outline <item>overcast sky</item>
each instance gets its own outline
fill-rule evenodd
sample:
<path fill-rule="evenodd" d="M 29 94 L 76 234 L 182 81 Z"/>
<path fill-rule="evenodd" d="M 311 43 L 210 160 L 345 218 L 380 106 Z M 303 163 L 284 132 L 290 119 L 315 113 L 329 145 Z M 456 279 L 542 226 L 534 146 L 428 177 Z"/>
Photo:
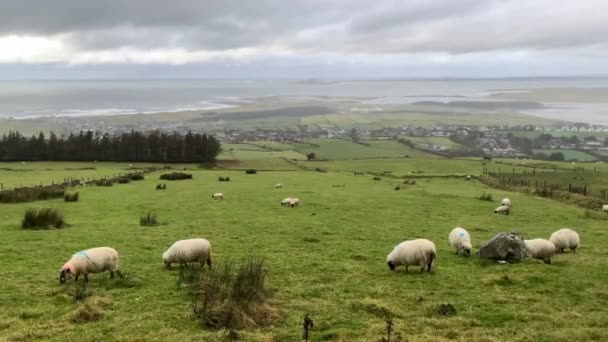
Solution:
<path fill-rule="evenodd" d="M 124 78 L 147 77 L 310 78 L 497 77 L 553 75 L 608 75 L 608 0 L 602 0 L 237 0 L 53 0 L 0 0 L 0 78 Z"/>

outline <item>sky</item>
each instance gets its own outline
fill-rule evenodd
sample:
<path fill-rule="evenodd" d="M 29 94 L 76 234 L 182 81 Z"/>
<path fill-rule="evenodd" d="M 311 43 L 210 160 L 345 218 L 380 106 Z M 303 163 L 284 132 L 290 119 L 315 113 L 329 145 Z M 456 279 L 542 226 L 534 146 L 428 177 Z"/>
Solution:
<path fill-rule="evenodd" d="M 71 78 L 290 78 L 312 79 L 486 77 L 572 76 L 608 76 L 608 0 L 257 0 L 253 1 L 231 0 L 114 0 L 110 1 L 88 0 L 0 0 L 0 79 Z"/>

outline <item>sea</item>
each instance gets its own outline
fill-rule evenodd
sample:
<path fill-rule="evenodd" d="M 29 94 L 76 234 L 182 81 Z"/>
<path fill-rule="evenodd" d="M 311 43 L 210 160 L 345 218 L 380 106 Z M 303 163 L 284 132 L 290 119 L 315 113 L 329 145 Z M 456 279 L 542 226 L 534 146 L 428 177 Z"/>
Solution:
<path fill-rule="evenodd" d="M 281 97 L 288 99 L 314 99 L 318 101 L 332 97 L 356 98 L 367 104 L 405 104 L 420 101 L 496 101 L 492 94 L 510 92 L 525 92 L 537 88 L 557 89 L 600 88 L 608 92 L 608 78 L 515 78 L 511 79 L 438 79 L 404 80 L 236 80 L 203 79 L 137 80 L 38 80 L 0 81 L 0 118 L 26 119 L 43 117 L 116 115 L 121 114 L 172 112 L 195 110 L 214 110 L 236 106 L 262 98 Z M 598 102 L 546 102 L 544 109 L 528 110 L 528 114 L 568 121 L 583 122 L 608 126 L 608 98 Z"/>

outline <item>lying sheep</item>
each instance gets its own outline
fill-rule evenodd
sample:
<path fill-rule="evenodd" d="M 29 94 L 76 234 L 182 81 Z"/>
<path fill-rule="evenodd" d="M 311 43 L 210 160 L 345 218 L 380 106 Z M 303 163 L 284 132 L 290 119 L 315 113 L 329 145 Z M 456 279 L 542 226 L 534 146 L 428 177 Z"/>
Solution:
<path fill-rule="evenodd" d="M 544 239 L 540 239 L 524 240 L 524 241 L 528 250 L 529 255 L 533 258 L 543 260 L 547 264 L 551 264 L 551 259 L 555 253 L 555 245 L 551 241 Z"/>
<path fill-rule="evenodd" d="M 549 240 L 555 245 L 555 251 L 558 252 L 563 253 L 565 248 L 569 248 L 574 254 L 580 243 L 580 239 L 578 233 L 573 230 L 567 228 L 563 228 L 555 232 L 551 235 Z"/>
<path fill-rule="evenodd" d="M 279 183 L 275 185 L 274 188 L 282 188 L 282 184 L 280 183 Z"/>
<path fill-rule="evenodd" d="M 84 275 L 85 281 L 88 282 L 88 273 L 101 273 L 105 271 L 110 271 L 110 278 L 113 279 L 115 273 L 119 275 L 119 277 L 123 278 L 122 274 L 118 269 L 119 259 L 117 251 L 115 249 L 108 247 L 99 247 L 81 251 L 73 255 L 69 261 L 60 269 L 60 275 L 59 279 L 62 284 L 66 281 L 67 277 L 71 275 L 75 277 L 75 281 L 77 281 L 80 275 Z"/>
<path fill-rule="evenodd" d="M 456 254 L 460 254 L 464 256 L 469 257 L 471 253 L 472 249 L 470 234 L 465 229 L 460 227 L 456 227 L 450 232 L 449 237 L 449 242 L 450 246 L 454 248 L 456 252 Z"/>
<path fill-rule="evenodd" d="M 409 265 L 420 265 L 422 274 L 424 271 L 425 267 L 427 267 L 430 273 L 432 264 L 437 255 L 435 246 L 432 241 L 425 239 L 416 239 L 402 242 L 394 248 L 392 252 L 388 254 L 386 260 L 389 268 L 393 271 L 399 266 L 404 265 L 407 273 Z"/>
<path fill-rule="evenodd" d="M 299 206 L 300 202 L 300 199 L 298 198 L 291 198 L 289 205 L 292 207 L 296 207 Z"/>
<path fill-rule="evenodd" d="M 178 263 L 182 266 L 190 262 L 199 262 L 202 268 L 206 262 L 211 269 L 212 260 L 211 251 L 211 246 L 208 240 L 200 238 L 180 240 L 172 244 L 162 255 L 163 262 L 169 270 L 171 267 L 172 263 Z"/>
<path fill-rule="evenodd" d="M 223 193 L 215 193 L 212 195 L 212 199 L 216 200 L 218 199 L 222 199 L 223 201 L 224 197 Z"/>
<path fill-rule="evenodd" d="M 499 214 L 509 215 L 510 211 L 510 207 L 506 205 L 502 205 L 495 209 L 494 213 Z"/>
<path fill-rule="evenodd" d="M 608 212 L 608 204 L 606 204 L 602 206 L 602 211 L 607 212 Z"/>
<path fill-rule="evenodd" d="M 501 204 L 502 206 L 506 206 L 511 207 L 511 200 L 508 198 L 504 198 L 503 200 L 502 198 Z"/>
<path fill-rule="evenodd" d="M 283 207 L 289 206 L 292 200 L 292 198 L 286 198 L 281 201 L 281 206 L 285 206 Z"/>

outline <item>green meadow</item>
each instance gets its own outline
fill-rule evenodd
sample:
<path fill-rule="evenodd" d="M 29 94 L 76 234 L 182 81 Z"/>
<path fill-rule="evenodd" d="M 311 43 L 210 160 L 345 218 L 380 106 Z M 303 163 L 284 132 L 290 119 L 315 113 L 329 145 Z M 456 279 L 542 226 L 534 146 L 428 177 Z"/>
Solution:
<path fill-rule="evenodd" d="M 385 335 L 386 318 L 391 316 L 396 334 L 409 341 L 608 341 L 608 276 L 606 219 L 586 217 L 584 210 L 545 198 L 493 189 L 463 177 L 443 177 L 481 174 L 483 168 L 529 171 L 536 166 L 571 168 L 572 164 L 513 160 L 441 159 L 394 142 L 378 141 L 366 146 L 336 139 L 327 143 L 312 141 L 288 146 L 263 142 L 225 146 L 216 169 L 202 169 L 192 165 L 173 165 L 194 175 L 192 180 L 165 181 L 168 190 L 156 191 L 161 172 L 146 174 L 146 180 L 107 187 L 86 186 L 69 189 L 80 193 L 80 201 L 72 203 L 56 200 L 0 205 L 0 269 L 0 340 L 94 341 L 99 340 L 143 341 L 220 341 L 225 332 L 202 329 L 194 317 L 187 289 L 178 283 L 179 269 L 165 270 L 160 255 L 176 240 L 203 236 L 211 242 L 215 261 L 237 262 L 251 254 L 263 256 L 269 269 L 267 284 L 272 290 L 271 303 L 281 313 L 272 326 L 237 332 L 242 341 L 301 341 L 303 316 L 309 313 L 315 322 L 310 341 L 378 341 Z M 474 254 L 483 241 L 502 231 L 519 231 L 527 238 L 546 238 L 558 228 L 569 227 L 579 231 L 582 242 L 576 253 L 556 254 L 550 266 L 536 260 L 504 265 L 459 256 L 448 246 L 447 235 L 456 226 L 466 227 L 472 235 Z M 70 177 L 79 178 L 110 176 L 148 165 L 111 163 L 52 163 L 0 163 L 0 181 L 7 187 L 54 183 Z M 120 254 L 120 266 L 127 280 L 110 280 L 108 273 L 89 275 L 89 298 L 74 303 L 72 281 L 60 286 L 57 271 L 75 252 L 97 246 L 113 246 Z M 397 243 L 413 238 L 427 238 L 435 242 L 439 254 L 431 274 L 419 274 L 414 267 L 390 272 L 384 259 Z M 62 229 L 33 231 L 19 228 L 26 208 L 58 208 L 69 225 Z M 492 211 L 503 197 L 511 198 L 514 210 L 510 216 L 497 216 Z M 141 227 L 138 218 L 150 209 L 157 213 L 161 226 Z M 87 304 L 100 312 L 96 320 L 74 320 Z M 302 201 L 300 208 L 284 208 L 279 203 L 283 198 L 298 196 Z M 442 304 L 452 304 L 456 313 L 445 316 L 437 309 Z M 306 161 L 304 153 L 314 152 L 324 161 Z M 493 202 L 477 200 L 483 192 L 492 194 Z M 402 184 L 406 176 L 418 176 L 414 185 Z M 211 200 L 214 192 L 224 192 L 225 200 Z M 382 174 L 379 181 L 359 172 Z M 247 167 L 262 170 L 255 174 L 245 174 Z M 219 176 L 230 176 L 231 182 L 217 182 Z M 275 183 L 282 183 L 284 188 L 274 189 Z M 319 168 L 327 172 L 306 171 Z"/>

